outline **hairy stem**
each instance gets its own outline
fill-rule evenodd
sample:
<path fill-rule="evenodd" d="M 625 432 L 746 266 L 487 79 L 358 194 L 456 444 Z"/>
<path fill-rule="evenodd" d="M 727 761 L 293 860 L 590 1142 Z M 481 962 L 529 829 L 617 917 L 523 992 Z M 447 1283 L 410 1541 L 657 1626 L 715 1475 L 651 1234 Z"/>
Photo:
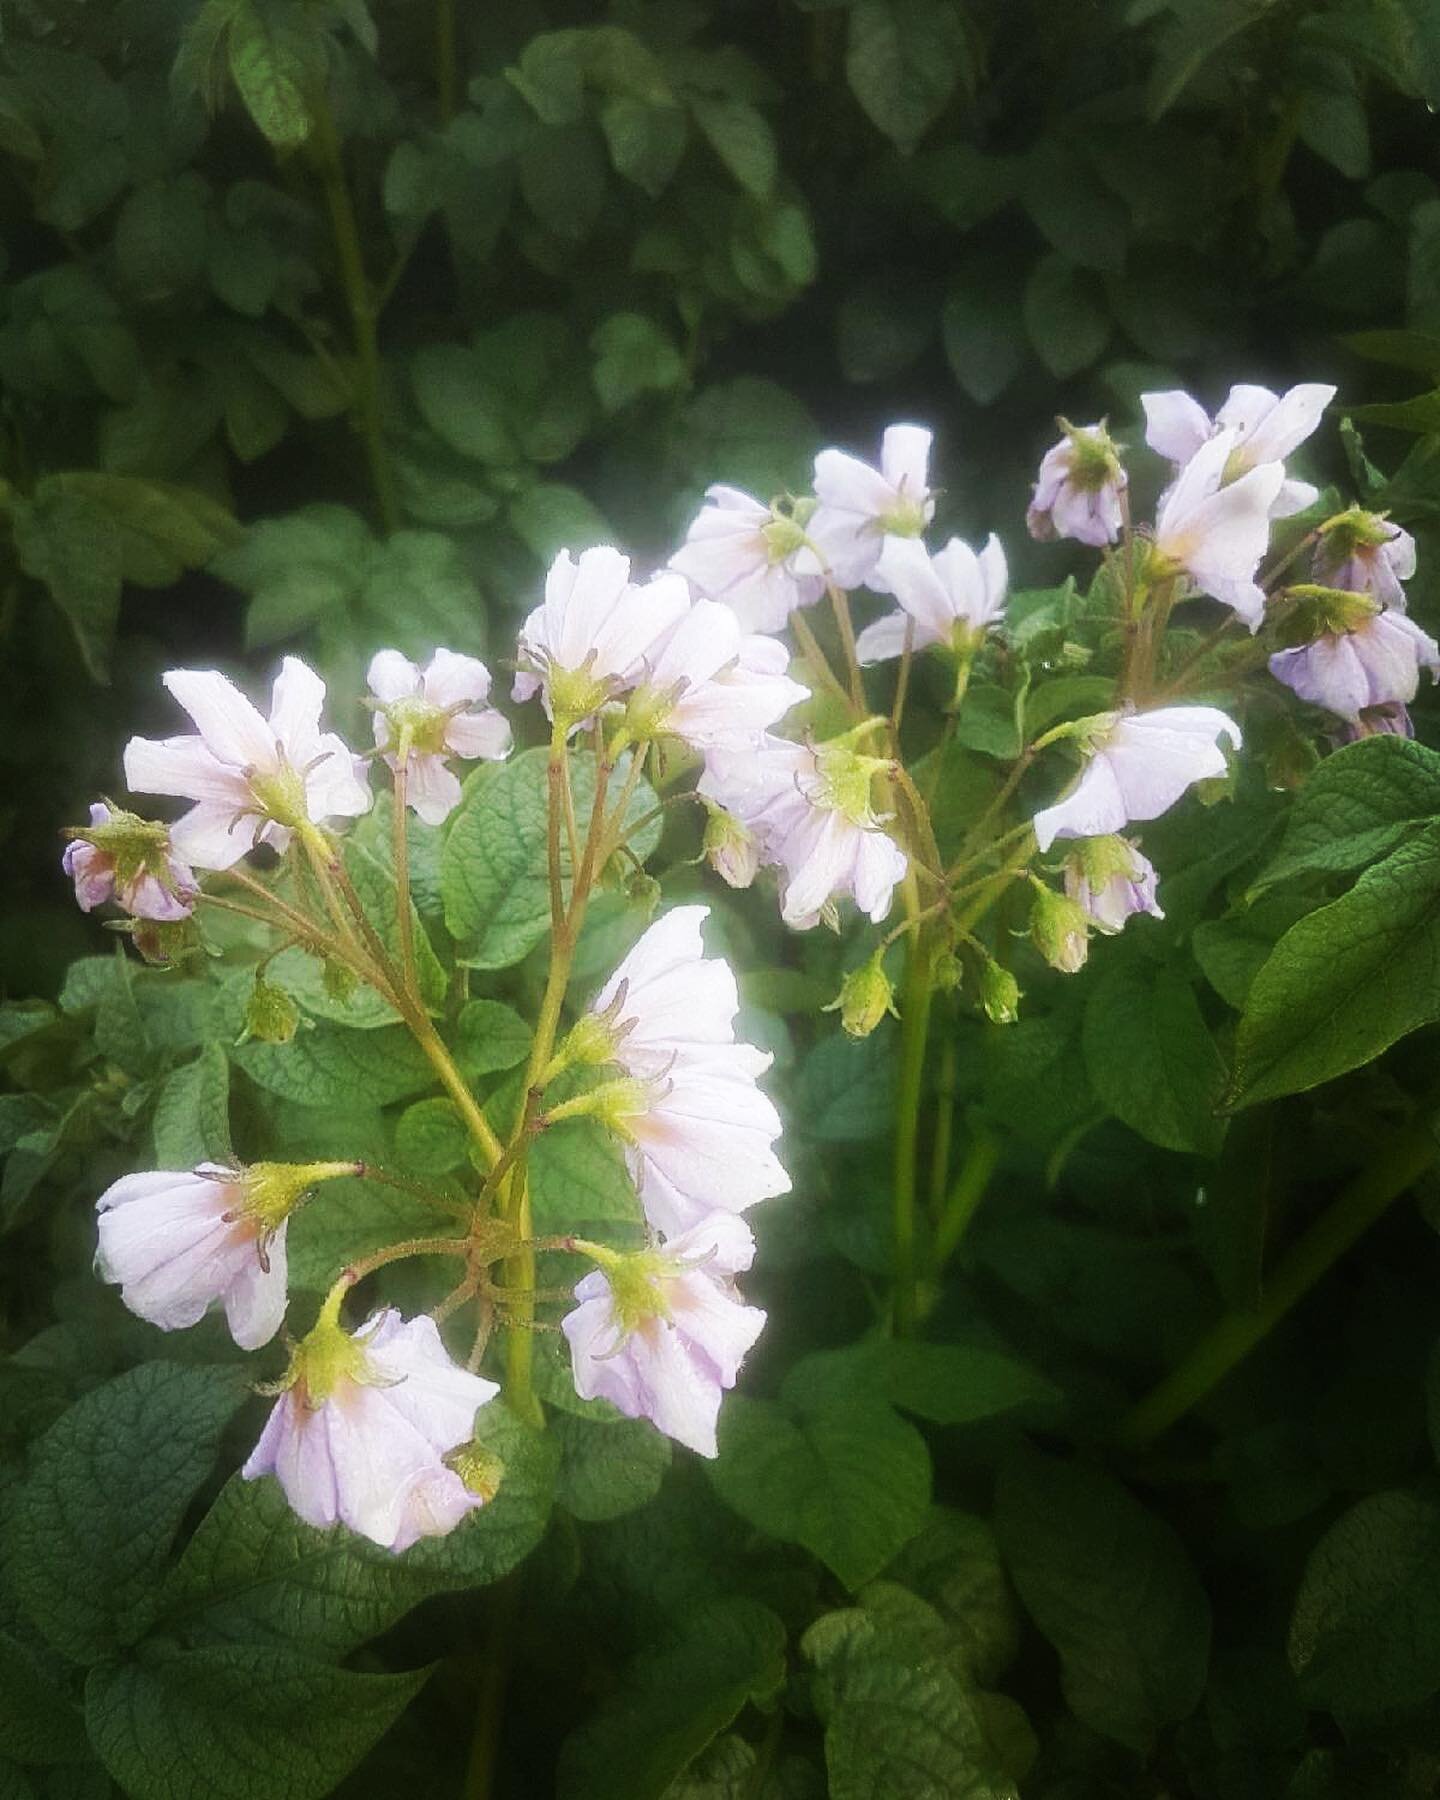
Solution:
<path fill-rule="evenodd" d="M 930 937 L 921 918 L 914 872 L 907 874 L 902 893 L 912 927 L 907 946 L 907 960 L 901 1000 L 901 1045 L 893 1177 L 893 1333 L 899 1337 L 913 1336 L 917 1312 L 916 1201 L 919 1127 L 922 1104 L 925 1057 L 932 995 L 933 951 Z"/>
<path fill-rule="evenodd" d="M 396 889 L 397 927 L 400 950 L 400 979 L 407 994 L 419 1005 L 423 1004 L 419 990 L 411 906 L 407 805 L 407 757 L 403 744 L 394 771 L 392 838 L 392 856 Z"/>

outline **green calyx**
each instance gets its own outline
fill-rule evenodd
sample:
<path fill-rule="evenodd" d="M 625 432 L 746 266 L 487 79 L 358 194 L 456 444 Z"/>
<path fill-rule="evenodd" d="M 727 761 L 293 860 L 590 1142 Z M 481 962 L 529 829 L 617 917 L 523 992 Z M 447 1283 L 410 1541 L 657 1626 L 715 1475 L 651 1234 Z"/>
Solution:
<path fill-rule="evenodd" d="M 369 1377 L 368 1360 L 363 1346 L 340 1326 L 338 1315 L 345 1288 L 338 1285 L 328 1297 L 313 1328 L 294 1350 L 280 1387 L 295 1389 L 300 1403 L 310 1410 L 321 1407 L 346 1380 L 365 1385 Z"/>
<path fill-rule="evenodd" d="M 1094 429 L 1078 428 L 1062 417 L 1057 421 L 1072 447 L 1068 477 L 1072 486 L 1084 492 L 1096 492 L 1120 477 L 1123 471 L 1116 446 L 1103 425 Z"/>
<path fill-rule="evenodd" d="M 1137 868 L 1135 851 L 1128 841 L 1116 834 L 1111 834 L 1079 840 L 1069 858 L 1091 890 L 1098 893 L 1115 879 L 1134 880 Z"/>
<path fill-rule="evenodd" d="M 168 826 L 110 806 L 111 817 L 102 824 L 70 828 L 65 834 L 70 840 L 87 842 L 112 862 L 116 886 L 124 891 L 148 874 L 170 890 L 170 837 Z"/>
<path fill-rule="evenodd" d="M 577 1020 L 566 1037 L 555 1063 L 555 1072 L 564 1067 L 602 1065 L 613 1061 L 619 1040 L 610 1015 L 613 1009 L 607 1008 L 605 1013 L 586 1012 Z"/>
<path fill-rule="evenodd" d="M 683 688 L 678 684 L 662 688 L 646 683 L 634 690 L 627 702 L 624 715 L 624 735 L 637 743 L 644 743 L 662 734 Z"/>
<path fill-rule="evenodd" d="M 443 754 L 445 731 L 453 712 L 412 695 L 384 704 L 378 709 L 388 722 L 391 733 L 390 751 L 400 761 L 406 760 L 410 754 Z"/>
<path fill-rule="evenodd" d="M 590 1252 L 604 1272 L 612 1293 L 615 1316 L 622 1333 L 626 1336 L 653 1320 L 670 1321 L 672 1314 L 666 1295 L 666 1285 L 675 1272 L 674 1261 L 658 1251 L 644 1251 L 628 1254 L 600 1250 L 600 1246 L 593 1246 Z"/>
<path fill-rule="evenodd" d="M 1375 549 L 1390 541 L 1396 533 L 1385 515 L 1368 511 L 1357 506 L 1332 516 L 1318 527 L 1326 560 L 1343 561 L 1359 551 Z"/>
<path fill-rule="evenodd" d="M 893 770 L 892 760 L 860 753 L 853 746 L 885 725 L 884 719 L 870 719 L 816 748 L 816 764 L 822 787 L 816 799 L 823 806 L 837 811 L 856 824 L 872 824 L 874 820 L 871 804 L 871 788 L 874 775 Z"/>
<path fill-rule="evenodd" d="M 291 830 L 301 830 L 310 823 L 304 778 L 284 760 L 273 771 L 252 773 L 249 777 L 250 790 L 263 816 Z"/>
<path fill-rule="evenodd" d="M 1287 636 L 1299 634 L 1297 642 L 1324 635 L 1341 635 L 1355 630 L 1376 616 L 1382 609 L 1380 603 L 1371 595 L 1310 583 L 1302 583 L 1286 588 L 1287 597 L 1298 604 L 1288 623 Z"/>
<path fill-rule="evenodd" d="M 257 975 L 245 1008 L 243 1030 L 239 1042 L 255 1041 L 271 1044 L 286 1044 L 293 1040 L 300 1024 L 300 1012 L 297 1004 L 287 991 Z"/>
<path fill-rule="evenodd" d="M 879 516 L 878 523 L 879 528 L 884 534 L 906 538 L 917 538 L 923 535 L 927 521 L 924 504 L 903 496 L 894 507 Z"/>
<path fill-rule="evenodd" d="M 1018 1020 L 1021 994 L 1018 982 L 1012 973 L 989 956 L 982 963 L 980 981 L 982 1006 L 989 1020 L 997 1024 L 1011 1024 Z"/>
<path fill-rule="evenodd" d="M 621 1078 L 604 1082 L 589 1091 L 562 1102 L 545 1113 L 546 1122 L 552 1124 L 567 1118 L 582 1116 L 595 1118 L 606 1128 L 623 1137 L 629 1137 L 629 1121 L 652 1109 L 658 1088 L 654 1082 L 632 1077 Z"/>
<path fill-rule="evenodd" d="M 553 720 L 567 728 L 589 717 L 605 704 L 609 697 L 609 686 L 592 673 L 592 659 L 588 659 L 579 669 L 567 670 L 551 665 L 547 674 L 547 687 Z"/>
<path fill-rule="evenodd" d="M 806 528 L 817 504 L 814 498 L 772 501 L 770 520 L 760 528 L 760 536 L 765 547 L 767 561 L 772 567 L 781 564 L 804 548 L 811 547 Z"/>
<path fill-rule="evenodd" d="M 354 1162 L 329 1162 L 291 1163 L 259 1162 L 249 1166 L 238 1183 L 243 1195 L 238 1209 L 244 1216 L 253 1219 L 267 1236 L 276 1231 L 310 1189 L 326 1181 L 357 1174 L 359 1165 Z"/>
<path fill-rule="evenodd" d="M 1064 972 L 1075 972 L 1084 964 L 1088 951 L 1089 918 L 1078 903 L 1054 891 L 1032 876 L 1031 881 L 1034 897 L 1030 921 L 1030 935 L 1037 949 L 1050 965 Z"/>

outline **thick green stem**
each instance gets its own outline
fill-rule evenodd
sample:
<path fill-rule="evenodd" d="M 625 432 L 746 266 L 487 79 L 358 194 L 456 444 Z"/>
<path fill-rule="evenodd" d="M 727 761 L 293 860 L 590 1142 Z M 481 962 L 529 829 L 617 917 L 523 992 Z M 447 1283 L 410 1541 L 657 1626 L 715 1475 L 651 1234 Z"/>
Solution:
<path fill-rule="evenodd" d="M 1000 1140 L 986 1128 L 980 1126 L 972 1137 L 956 1180 L 942 1211 L 935 1231 L 932 1254 L 932 1267 L 938 1278 L 961 1241 L 985 1193 L 998 1162 L 1001 1148 Z"/>
<path fill-rule="evenodd" d="M 863 679 L 858 660 L 855 634 L 845 591 L 832 581 L 827 586 L 844 656 L 849 687 L 850 702 L 858 717 L 863 717 L 867 710 Z"/>
<path fill-rule="evenodd" d="M 380 402 L 381 371 L 375 298 L 365 270 L 359 230 L 345 175 L 342 151 L 328 99 L 322 88 L 313 98 L 313 147 L 327 202 L 344 296 L 350 318 L 356 364 L 358 427 L 363 442 L 382 528 L 388 533 L 398 529 L 401 520 L 392 471 L 384 441 Z"/>
<path fill-rule="evenodd" d="M 1428 1103 L 1417 1121 L 1399 1135 L 1354 1179 L 1287 1252 L 1270 1278 L 1259 1308 L 1224 1315 L 1177 1367 L 1128 1413 L 1118 1429 L 1117 1440 L 1124 1448 L 1137 1449 L 1152 1441 L 1199 1403 L 1248 1355 L 1332 1266 L 1429 1167 L 1439 1150 Z"/>
<path fill-rule="evenodd" d="M 916 1205 L 919 1125 L 922 1106 L 924 1066 L 932 995 L 933 951 L 930 936 L 918 917 L 920 911 L 913 873 L 906 878 L 903 897 L 914 927 L 907 946 L 907 960 L 901 1000 L 901 1051 L 896 1120 L 893 1197 L 893 1333 L 901 1338 L 913 1335 L 917 1313 Z"/>
<path fill-rule="evenodd" d="M 491 1800 L 500 1746 L 505 1700 L 520 1599 L 522 1571 L 516 1570 L 492 1589 L 493 1598 L 484 1651 L 479 1666 L 477 1707 L 462 1800 Z"/>

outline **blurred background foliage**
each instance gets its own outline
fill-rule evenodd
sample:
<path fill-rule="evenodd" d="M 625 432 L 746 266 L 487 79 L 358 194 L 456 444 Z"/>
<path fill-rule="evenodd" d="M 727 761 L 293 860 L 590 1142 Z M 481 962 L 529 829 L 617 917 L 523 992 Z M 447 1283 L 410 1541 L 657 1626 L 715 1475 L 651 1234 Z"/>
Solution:
<path fill-rule="evenodd" d="M 49 991 L 89 939 L 57 876 L 55 824 L 115 781 L 125 732 L 158 724 L 156 669 L 302 646 L 348 683 L 373 644 L 501 648 L 555 548 L 613 536 L 643 560 L 664 559 L 710 479 L 771 491 L 803 482 L 818 442 L 870 443 L 882 421 L 912 416 L 936 425 L 949 481 L 942 525 L 1003 535 L 1024 585 L 1064 567 L 1019 534 L 1029 474 L 1057 410 L 1131 431 L 1140 388 L 1184 382 L 1212 404 L 1232 380 L 1336 379 L 1374 423 L 1421 435 L 1408 469 L 1427 464 L 1440 420 L 1440 353 L 1440 190 L 1431 174 L 1440 73 L 1440 7 L 1432 0 L 748 0 L 487 7 L 444 0 L 6 0 L 0 11 L 0 469 L 4 476 L 1 844 L 16 898 L 0 961 L 10 991 Z M 1432 502 L 1402 469 L 1396 514 L 1423 531 Z"/>

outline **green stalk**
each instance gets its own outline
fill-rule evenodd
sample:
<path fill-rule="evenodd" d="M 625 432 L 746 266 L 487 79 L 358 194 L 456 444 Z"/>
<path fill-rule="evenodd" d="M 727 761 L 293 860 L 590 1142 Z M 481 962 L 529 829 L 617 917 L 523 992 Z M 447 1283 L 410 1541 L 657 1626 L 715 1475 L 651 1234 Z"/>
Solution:
<path fill-rule="evenodd" d="M 917 916 L 920 911 L 914 872 L 907 874 L 902 894 L 913 928 L 909 937 L 901 1001 L 901 1059 L 897 1101 L 893 1194 L 893 1333 L 900 1338 L 913 1336 L 917 1314 L 916 1206 L 919 1129 L 928 1028 L 933 991 L 933 952 L 929 934 Z"/>
<path fill-rule="evenodd" d="M 1120 1446 L 1137 1450 L 1154 1440 L 1207 1396 L 1285 1316 L 1431 1164 L 1439 1151 L 1428 1104 L 1421 1119 L 1400 1134 L 1354 1179 L 1285 1254 L 1268 1283 L 1260 1306 L 1252 1311 L 1228 1313 L 1220 1318 L 1183 1361 L 1127 1414 L 1116 1433 Z"/>
<path fill-rule="evenodd" d="M 946 1201 L 936 1228 L 932 1252 L 932 1267 L 937 1278 L 960 1243 L 984 1196 L 999 1160 L 1001 1145 L 999 1138 L 984 1127 L 979 1127 L 971 1140 L 958 1175 Z"/>
<path fill-rule="evenodd" d="M 375 299 L 365 269 L 358 225 L 346 181 L 341 146 L 328 100 L 323 88 L 313 96 L 313 148 L 326 197 L 345 300 L 350 317 L 358 378 L 358 422 L 382 527 L 389 534 L 402 523 L 393 476 L 384 442 L 380 406 L 380 363 Z"/>

